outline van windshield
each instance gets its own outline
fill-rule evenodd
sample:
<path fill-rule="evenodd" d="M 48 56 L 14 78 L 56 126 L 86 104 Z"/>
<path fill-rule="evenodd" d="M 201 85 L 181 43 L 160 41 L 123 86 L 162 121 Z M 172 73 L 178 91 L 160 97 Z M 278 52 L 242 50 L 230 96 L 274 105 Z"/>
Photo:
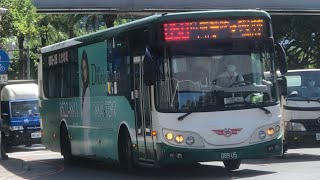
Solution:
<path fill-rule="evenodd" d="M 301 99 L 301 100 L 306 98 L 319 99 L 320 97 L 320 82 L 318 78 L 320 75 L 320 71 L 303 71 L 299 72 L 289 72 L 285 75 L 287 80 L 288 92 L 290 100 L 291 99 L 297 99 L 297 100 Z"/>
<path fill-rule="evenodd" d="M 11 102 L 11 116 L 13 117 L 17 117 L 34 116 L 38 116 L 39 114 L 38 101 L 34 100 L 35 101 L 27 101 Z"/>

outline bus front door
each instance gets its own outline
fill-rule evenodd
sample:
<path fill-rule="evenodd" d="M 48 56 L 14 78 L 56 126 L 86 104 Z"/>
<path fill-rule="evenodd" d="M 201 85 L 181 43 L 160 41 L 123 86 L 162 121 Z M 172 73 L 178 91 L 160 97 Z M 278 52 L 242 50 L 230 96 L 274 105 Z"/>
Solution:
<path fill-rule="evenodd" d="M 133 58 L 134 64 L 134 93 L 133 91 L 135 102 L 136 126 L 137 142 L 139 154 L 139 161 L 143 163 L 147 163 L 154 164 L 154 149 L 152 133 L 151 105 L 150 87 L 144 84 L 143 73 L 143 56 L 137 56 Z"/>

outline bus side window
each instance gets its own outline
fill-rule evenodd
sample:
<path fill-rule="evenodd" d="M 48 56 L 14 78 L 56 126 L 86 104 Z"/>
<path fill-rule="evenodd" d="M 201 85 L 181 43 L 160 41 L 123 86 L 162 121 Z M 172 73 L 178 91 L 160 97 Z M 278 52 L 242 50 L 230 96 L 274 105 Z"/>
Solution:
<path fill-rule="evenodd" d="M 128 43 L 127 36 L 121 35 L 120 36 L 113 38 L 108 39 L 107 59 L 108 79 L 108 95 L 114 95 L 130 97 L 130 58 L 128 50 Z"/>
<path fill-rule="evenodd" d="M 45 82 L 43 85 L 44 93 L 47 98 L 73 97 L 79 97 L 79 73 L 77 61 L 78 60 L 77 53 L 77 49 L 75 48 L 70 50 L 64 51 L 55 52 L 52 56 L 57 56 L 61 53 L 69 55 L 64 63 L 56 64 L 48 64 L 48 56 L 45 56 L 44 59 L 43 77 Z"/>

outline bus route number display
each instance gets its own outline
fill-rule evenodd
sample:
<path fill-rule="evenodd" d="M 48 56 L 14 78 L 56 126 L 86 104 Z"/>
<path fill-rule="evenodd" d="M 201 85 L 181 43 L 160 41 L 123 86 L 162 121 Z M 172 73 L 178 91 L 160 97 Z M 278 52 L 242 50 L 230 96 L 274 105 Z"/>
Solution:
<path fill-rule="evenodd" d="M 180 41 L 193 40 L 216 39 L 241 38 L 258 38 L 265 37 L 265 20 L 261 19 L 244 19 L 240 20 L 215 20 L 201 21 L 179 22 L 172 22 L 163 24 L 164 36 L 165 41 Z"/>

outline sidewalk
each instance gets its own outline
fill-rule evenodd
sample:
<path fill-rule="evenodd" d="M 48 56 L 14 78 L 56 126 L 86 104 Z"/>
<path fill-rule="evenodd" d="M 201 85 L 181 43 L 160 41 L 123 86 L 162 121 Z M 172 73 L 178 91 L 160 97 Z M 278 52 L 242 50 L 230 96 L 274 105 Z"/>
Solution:
<path fill-rule="evenodd" d="M 25 173 L 30 170 L 29 164 L 20 159 L 10 158 L 7 160 L 0 160 L 0 180 L 8 180 L 23 179 L 23 178 L 19 176 Z"/>

